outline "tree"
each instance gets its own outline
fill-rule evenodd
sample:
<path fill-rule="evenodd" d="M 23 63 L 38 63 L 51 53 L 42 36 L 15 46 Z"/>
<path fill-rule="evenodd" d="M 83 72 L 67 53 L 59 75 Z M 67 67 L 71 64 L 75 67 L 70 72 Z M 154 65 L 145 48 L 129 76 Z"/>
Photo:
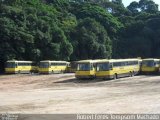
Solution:
<path fill-rule="evenodd" d="M 122 2 L 122 0 L 112 0 L 113 3 L 121 6 L 124 6 Z"/>
<path fill-rule="evenodd" d="M 159 20 L 160 16 L 157 4 L 151 0 L 141 0 L 138 2 L 132 2 L 126 9 L 121 0 L 76 0 L 78 1 L 70 0 L 31 0 L 27 1 L 21 0 L 0 0 L 0 64 L 4 66 L 5 61 L 12 59 L 23 60 L 30 60 L 37 61 L 49 59 L 52 60 L 75 60 L 86 59 L 113 58 L 142 57 L 157 57 L 160 55 L 159 44 L 160 44 L 159 37 L 160 32 Z"/>
<path fill-rule="evenodd" d="M 74 37 L 72 39 L 72 43 L 74 47 L 74 51 L 72 55 L 72 59 L 88 59 L 105 58 L 110 58 L 111 56 L 111 42 L 105 29 L 97 22 L 93 19 L 89 18 L 85 18 L 84 20 L 81 20 L 73 34 Z"/>
<path fill-rule="evenodd" d="M 131 3 L 130 4 L 127 8 L 135 15 L 139 12 L 138 8 L 139 10 L 139 3 L 135 1 L 134 1 Z"/>
<path fill-rule="evenodd" d="M 140 0 L 139 3 L 139 7 L 141 10 L 141 11 L 150 13 L 154 13 L 158 12 L 158 4 L 154 4 L 156 3 L 151 0 Z"/>
<path fill-rule="evenodd" d="M 160 55 L 160 39 L 159 41 L 160 35 L 160 19 L 158 18 L 153 18 L 155 19 L 151 19 L 147 21 L 144 33 L 145 36 L 150 39 L 151 43 L 151 55 L 152 57 L 156 57 Z"/>

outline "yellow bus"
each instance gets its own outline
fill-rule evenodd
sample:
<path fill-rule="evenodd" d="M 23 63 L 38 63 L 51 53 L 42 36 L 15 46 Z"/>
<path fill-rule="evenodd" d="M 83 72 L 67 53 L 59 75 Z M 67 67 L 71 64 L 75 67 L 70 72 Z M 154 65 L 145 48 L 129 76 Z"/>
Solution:
<path fill-rule="evenodd" d="M 160 60 L 159 59 L 149 58 L 148 59 L 144 59 L 142 60 L 141 73 L 158 73 L 159 71 L 160 64 Z"/>
<path fill-rule="evenodd" d="M 71 73 L 75 73 L 75 72 L 77 69 L 77 61 L 71 61 L 67 69 L 67 72 Z"/>
<path fill-rule="evenodd" d="M 140 69 L 140 63 L 139 59 L 113 59 L 109 60 L 102 60 L 98 62 L 97 61 L 96 68 L 96 78 L 109 79 L 118 79 L 119 77 L 130 76 L 132 77 L 133 76 L 139 73 Z"/>
<path fill-rule="evenodd" d="M 95 68 L 96 66 L 96 62 L 99 60 L 80 60 L 82 61 L 78 61 L 77 64 L 77 69 L 75 73 L 75 77 L 78 79 L 83 79 L 90 78 L 88 79 L 93 78 L 91 79 L 95 78 L 95 74 L 96 72 Z"/>
<path fill-rule="evenodd" d="M 6 62 L 5 73 L 29 73 L 36 72 L 37 71 L 37 67 L 35 63 L 36 62 L 30 61 L 21 61 L 11 60 Z"/>
<path fill-rule="evenodd" d="M 46 74 L 53 73 L 62 73 L 67 71 L 67 67 L 69 66 L 69 62 L 65 61 L 57 61 L 43 60 L 45 61 L 40 61 L 39 68 L 39 73 L 43 73 L 41 74 L 45 73 L 43 74 L 48 73 Z"/>

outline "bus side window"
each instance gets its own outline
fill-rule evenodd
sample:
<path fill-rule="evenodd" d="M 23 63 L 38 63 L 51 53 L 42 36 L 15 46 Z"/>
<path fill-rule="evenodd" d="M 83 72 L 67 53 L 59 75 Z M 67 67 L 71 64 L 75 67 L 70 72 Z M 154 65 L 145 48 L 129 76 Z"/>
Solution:
<path fill-rule="evenodd" d="M 109 65 L 109 69 L 112 70 L 113 70 L 113 64 L 111 62 Z"/>

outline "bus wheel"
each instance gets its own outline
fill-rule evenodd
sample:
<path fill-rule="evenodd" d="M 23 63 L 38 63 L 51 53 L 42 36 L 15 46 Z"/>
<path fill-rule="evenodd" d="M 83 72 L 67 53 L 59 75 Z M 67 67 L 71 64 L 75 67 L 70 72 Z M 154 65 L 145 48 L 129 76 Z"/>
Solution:
<path fill-rule="evenodd" d="M 35 73 L 35 70 L 31 70 L 30 73 L 33 74 Z"/>
<path fill-rule="evenodd" d="M 135 72 L 133 70 L 132 75 L 133 76 L 135 76 Z"/>
<path fill-rule="evenodd" d="M 113 79 L 118 79 L 118 75 L 116 74 L 114 74 Z"/>
<path fill-rule="evenodd" d="M 130 77 L 134 76 L 133 75 L 131 71 L 130 73 Z"/>
<path fill-rule="evenodd" d="M 19 70 L 18 73 L 19 74 L 22 72 Z"/>

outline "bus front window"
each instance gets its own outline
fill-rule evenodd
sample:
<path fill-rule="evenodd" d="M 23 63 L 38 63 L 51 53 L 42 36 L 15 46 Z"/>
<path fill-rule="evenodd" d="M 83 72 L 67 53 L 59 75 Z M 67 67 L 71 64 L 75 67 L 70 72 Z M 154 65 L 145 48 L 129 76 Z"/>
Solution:
<path fill-rule="evenodd" d="M 49 68 L 49 63 L 43 62 L 40 63 L 40 68 Z"/>
<path fill-rule="evenodd" d="M 16 68 L 17 66 L 18 65 L 14 62 L 8 62 L 6 66 L 8 68 Z"/>
<path fill-rule="evenodd" d="M 142 62 L 142 66 L 154 67 L 155 65 L 155 64 L 153 60 L 149 60 L 151 61 L 144 61 Z"/>
<path fill-rule="evenodd" d="M 111 69 L 113 67 L 108 63 L 98 63 L 97 66 L 97 71 L 107 71 Z"/>
<path fill-rule="evenodd" d="M 81 71 L 90 71 L 91 69 L 91 67 L 89 63 L 80 63 L 82 64 L 78 64 L 78 70 Z"/>

